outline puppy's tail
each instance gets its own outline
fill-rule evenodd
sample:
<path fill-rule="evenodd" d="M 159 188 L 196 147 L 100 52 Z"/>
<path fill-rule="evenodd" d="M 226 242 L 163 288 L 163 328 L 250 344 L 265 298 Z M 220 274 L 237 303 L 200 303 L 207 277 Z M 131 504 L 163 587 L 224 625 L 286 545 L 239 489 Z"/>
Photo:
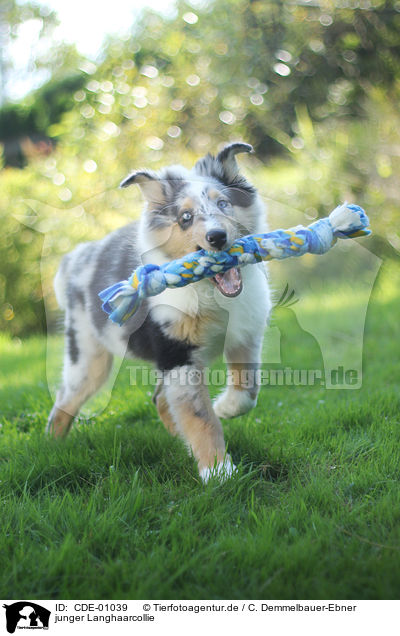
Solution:
<path fill-rule="evenodd" d="M 67 279 L 68 259 L 68 255 L 63 258 L 54 279 L 54 289 L 56 297 L 58 304 L 61 309 L 65 310 L 67 305 Z"/>

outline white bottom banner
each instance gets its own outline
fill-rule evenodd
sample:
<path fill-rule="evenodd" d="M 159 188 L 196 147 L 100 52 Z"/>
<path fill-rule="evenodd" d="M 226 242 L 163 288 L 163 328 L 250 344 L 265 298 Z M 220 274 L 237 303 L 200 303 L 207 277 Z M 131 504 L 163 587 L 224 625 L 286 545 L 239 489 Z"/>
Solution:
<path fill-rule="evenodd" d="M 0 634 L 14 634 L 22 636 L 21 630 L 44 630 L 56 634 L 133 634 L 160 634 L 160 630 L 174 630 L 174 635 L 185 634 L 203 634 L 205 630 L 212 634 L 217 630 L 229 630 L 230 635 L 242 634 L 250 629 L 262 634 L 270 634 L 275 630 L 290 630 L 294 634 L 320 635 L 322 629 L 325 635 L 356 634 L 361 628 L 364 635 L 375 634 L 381 629 L 383 620 L 397 622 L 399 607 L 399 601 L 270 601 L 266 600 L 226 601 L 173 601 L 169 600 L 147 601 L 97 601 L 67 600 L 63 601 L 35 600 L 1 600 Z"/>

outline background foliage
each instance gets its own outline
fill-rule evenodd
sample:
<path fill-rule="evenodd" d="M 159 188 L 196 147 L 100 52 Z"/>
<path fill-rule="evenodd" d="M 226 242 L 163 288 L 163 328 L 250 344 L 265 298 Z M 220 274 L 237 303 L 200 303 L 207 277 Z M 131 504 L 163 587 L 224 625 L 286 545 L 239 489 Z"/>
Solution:
<path fill-rule="evenodd" d="M 141 166 L 156 168 L 167 162 L 191 163 L 199 156 L 237 138 L 253 143 L 257 155 L 240 160 L 278 217 L 281 206 L 302 210 L 310 220 L 326 213 L 345 197 L 367 208 L 376 236 L 368 245 L 376 253 L 397 258 L 400 136 L 399 96 L 400 90 L 400 4 L 391 0 L 267 2 L 242 0 L 216 0 L 209 2 L 178 2 L 175 13 L 167 18 L 146 9 L 125 38 L 109 37 L 98 60 L 84 60 L 73 47 L 57 41 L 45 57 L 42 51 L 35 61 L 36 69 L 46 69 L 48 80 L 18 103 L 4 97 L 0 115 L 0 139 L 3 144 L 3 168 L 0 173 L 0 263 L 0 329 L 17 336 L 44 329 L 43 297 L 49 293 L 53 271 L 61 255 L 86 238 L 96 238 L 140 213 L 140 197 L 135 191 L 121 192 L 115 188 L 128 171 Z M 0 29 L 11 38 L 27 12 L 42 21 L 44 39 L 57 19 L 54 14 L 28 2 L 25 8 L 9 0 L 9 11 L 0 13 Z M 2 65 L 12 77 L 12 66 L 3 47 Z M 55 317 L 50 311 L 50 326 Z"/>

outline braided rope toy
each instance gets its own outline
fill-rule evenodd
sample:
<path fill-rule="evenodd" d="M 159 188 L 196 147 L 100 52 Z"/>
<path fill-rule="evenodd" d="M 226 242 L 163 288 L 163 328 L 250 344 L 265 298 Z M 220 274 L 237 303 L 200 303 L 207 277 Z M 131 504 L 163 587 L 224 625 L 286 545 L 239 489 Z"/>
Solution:
<path fill-rule="evenodd" d="M 318 220 L 307 227 L 300 225 L 287 230 L 279 229 L 268 233 L 249 235 L 235 241 L 227 251 L 214 252 L 202 249 L 162 265 L 146 264 L 137 268 L 127 280 L 116 283 L 98 294 L 103 302 L 102 308 L 113 322 L 121 325 L 136 312 L 142 301 L 147 297 L 158 295 L 167 288 L 178 288 L 225 272 L 234 267 L 243 266 L 273 259 L 282 259 L 307 253 L 322 254 L 328 251 L 336 242 L 337 238 L 353 238 L 368 235 L 372 232 L 368 229 L 369 221 L 363 209 L 356 205 L 344 203 L 333 210 L 329 216 Z"/>

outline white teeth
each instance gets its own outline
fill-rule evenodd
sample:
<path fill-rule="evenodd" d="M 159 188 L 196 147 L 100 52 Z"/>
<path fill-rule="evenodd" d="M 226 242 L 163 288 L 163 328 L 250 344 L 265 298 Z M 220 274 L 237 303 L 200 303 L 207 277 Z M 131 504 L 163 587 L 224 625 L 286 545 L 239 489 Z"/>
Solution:
<path fill-rule="evenodd" d="M 213 279 L 215 282 L 218 289 L 224 296 L 229 297 L 234 297 L 238 295 L 241 291 L 242 287 L 242 280 L 240 270 L 233 268 L 224 273 L 217 273 Z"/>

